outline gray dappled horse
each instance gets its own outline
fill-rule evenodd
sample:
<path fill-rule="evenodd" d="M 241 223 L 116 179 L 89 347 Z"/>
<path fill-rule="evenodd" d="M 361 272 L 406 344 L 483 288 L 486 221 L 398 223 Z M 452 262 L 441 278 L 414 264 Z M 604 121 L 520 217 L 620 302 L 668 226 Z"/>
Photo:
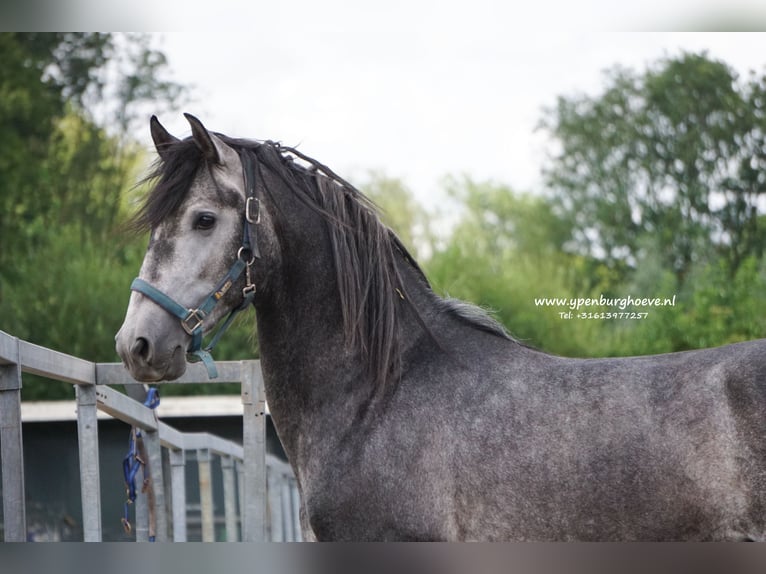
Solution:
<path fill-rule="evenodd" d="M 150 381 L 178 378 L 185 371 L 187 354 L 212 362 L 198 341 L 230 310 L 254 305 L 265 389 L 273 420 L 300 486 L 303 530 L 321 540 L 701 540 L 766 538 L 766 341 L 753 341 L 712 349 L 645 357 L 578 360 L 549 355 L 517 342 L 479 308 L 435 295 L 417 264 L 360 193 L 322 164 L 277 143 L 233 139 L 207 131 L 197 119 L 188 115 L 193 136 L 179 141 L 152 118 L 151 131 L 160 159 L 151 175 L 157 182 L 136 218 L 137 225 L 151 230 L 151 239 L 117 340 L 117 350 L 135 379 Z"/>

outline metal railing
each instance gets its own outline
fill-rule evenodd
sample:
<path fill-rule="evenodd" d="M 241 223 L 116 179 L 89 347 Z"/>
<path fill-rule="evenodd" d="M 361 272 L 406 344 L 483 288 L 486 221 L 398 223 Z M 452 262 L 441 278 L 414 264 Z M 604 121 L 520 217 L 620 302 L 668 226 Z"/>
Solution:
<path fill-rule="evenodd" d="M 203 542 L 215 539 L 212 493 L 211 457 L 220 457 L 224 499 L 224 519 L 227 539 L 249 541 L 292 541 L 301 539 L 298 517 L 299 504 L 296 484 L 290 466 L 266 453 L 265 399 L 259 361 L 218 362 L 219 382 L 237 382 L 241 384 L 243 409 L 243 445 L 206 433 L 183 433 L 158 420 L 154 411 L 110 386 L 138 384 L 120 364 L 91 362 L 29 343 L 0 331 L 0 461 L 2 465 L 2 492 L 5 541 L 27 541 L 21 408 L 22 373 L 31 373 L 75 385 L 84 541 L 102 541 L 98 426 L 97 410 L 141 429 L 151 471 L 157 541 L 183 541 L 187 539 L 186 465 L 189 458 L 196 458 L 200 487 L 200 508 Z M 149 540 L 149 498 L 141 492 L 136 499 L 136 541 Z M 203 366 L 190 364 L 185 375 L 173 383 L 189 384 L 210 382 Z M 162 448 L 169 450 L 170 477 L 163 476 Z M 166 488 L 171 498 L 166 501 Z"/>

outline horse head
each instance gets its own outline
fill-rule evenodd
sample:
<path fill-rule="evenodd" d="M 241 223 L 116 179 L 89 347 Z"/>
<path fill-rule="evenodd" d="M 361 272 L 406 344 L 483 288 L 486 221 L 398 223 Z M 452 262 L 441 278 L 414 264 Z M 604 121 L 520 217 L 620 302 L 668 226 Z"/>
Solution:
<path fill-rule="evenodd" d="M 116 336 L 116 350 L 135 379 L 146 381 L 173 380 L 185 372 L 187 358 L 203 358 L 211 371 L 212 361 L 201 346 L 202 335 L 208 332 L 229 312 L 249 307 L 258 292 L 259 240 L 268 226 L 268 216 L 261 209 L 254 169 L 246 151 L 237 151 L 216 134 L 209 132 L 197 118 L 186 113 L 193 135 L 183 140 L 173 137 L 153 116 L 150 123 L 152 136 L 159 158 L 152 176 L 156 182 L 136 220 L 138 225 L 150 229 L 150 240 L 138 277 L 133 283 L 131 296 L 123 325 Z"/>

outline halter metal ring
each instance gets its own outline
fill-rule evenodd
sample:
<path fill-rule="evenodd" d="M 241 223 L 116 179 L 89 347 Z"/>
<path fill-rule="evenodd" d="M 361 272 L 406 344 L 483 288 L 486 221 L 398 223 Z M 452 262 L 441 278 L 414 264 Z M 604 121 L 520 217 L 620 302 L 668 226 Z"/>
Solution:
<path fill-rule="evenodd" d="M 245 262 L 249 266 L 253 264 L 255 260 L 255 255 L 249 247 L 241 246 L 237 253 L 237 258 Z M 243 258 L 243 253 L 248 253 L 249 251 L 250 257 L 247 261 Z"/>

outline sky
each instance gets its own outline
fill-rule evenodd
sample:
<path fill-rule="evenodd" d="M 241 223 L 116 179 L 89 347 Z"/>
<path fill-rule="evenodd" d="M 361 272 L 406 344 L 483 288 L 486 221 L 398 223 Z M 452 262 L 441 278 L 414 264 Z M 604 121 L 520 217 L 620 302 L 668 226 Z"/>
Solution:
<path fill-rule="evenodd" d="M 274 140 L 297 146 L 354 183 L 363 183 L 371 169 L 402 180 L 424 204 L 441 201 L 440 184 L 444 176 L 465 174 L 477 180 L 492 180 L 520 191 L 541 191 L 541 168 L 552 145 L 544 131 L 536 129 L 546 108 L 554 105 L 559 95 L 596 94 L 603 88 L 604 70 L 619 65 L 639 70 L 663 57 L 705 50 L 745 75 L 751 70 L 766 72 L 766 33 L 665 33 L 582 31 L 551 33 L 504 29 L 509 14 L 470 15 L 458 10 L 443 10 L 438 21 L 423 25 L 426 14 L 410 10 L 406 21 L 385 12 L 367 14 L 362 23 L 346 30 L 338 23 L 325 30 L 322 12 L 303 14 L 287 39 L 279 27 L 262 26 L 255 35 L 184 32 L 157 34 L 157 46 L 167 54 L 174 79 L 193 86 L 194 99 L 182 109 L 198 116 L 208 128 L 232 136 Z M 189 135 L 189 126 L 180 114 L 161 115 L 160 121 L 177 136 Z M 140 137 L 150 144 L 148 130 Z"/>
<path fill-rule="evenodd" d="M 766 70 L 766 33 L 679 33 L 684 30 L 766 30 L 766 5 L 760 0 L 644 0 L 638 4 L 605 0 L 538 0 L 523 3 L 506 0 L 388 0 L 384 3 L 367 3 L 362 0 L 217 1 L 157 0 L 13 0 L 0 5 L 0 29 L 19 30 L 141 31 L 151 33 L 155 46 L 166 52 L 174 80 L 194 87 L 179 113 L 163 113 L 159 119 L 177 136 L 190 134 L 181 110 L 196 114 L 209 129 L 233 136 L 275 140 L 295 146 L 353 182 L 362 185 L 372 169 L 403 180 L 421 202 L 432 205 L 443 201 L 440 183 L 446 175 L 468 175 L 478 181 L 492 180 L 520 191 L 539 192 L 542 188 L 540 172 L 552 144 L 538 127 L 544 109 L 554 105 L 558 97 L 584 93 L 596 96 L 603 87 L 604 70 L 619 65 L 640 70 L 661 58 L 705 50 L 743 73 Z M 151 148 L 148 124 L 133 135 Z"/>

